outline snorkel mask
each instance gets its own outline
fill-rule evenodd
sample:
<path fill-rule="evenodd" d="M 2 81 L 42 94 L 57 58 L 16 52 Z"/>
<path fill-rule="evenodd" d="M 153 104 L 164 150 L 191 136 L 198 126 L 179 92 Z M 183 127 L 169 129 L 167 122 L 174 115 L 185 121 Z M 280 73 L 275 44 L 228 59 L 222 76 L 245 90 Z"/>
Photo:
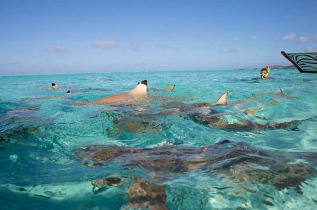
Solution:
<path fill-rule="evenodd" d="M 262 78 L 263 78 L 267 77 L 270 71 L 270 67 L 268 66 L 266 66 L 266 68 L 267 72 L 264 74 L 261 73 L 264 71 L 261 71 L 265 69 L 263 69 L 261 70 L 260 74 Z"/>

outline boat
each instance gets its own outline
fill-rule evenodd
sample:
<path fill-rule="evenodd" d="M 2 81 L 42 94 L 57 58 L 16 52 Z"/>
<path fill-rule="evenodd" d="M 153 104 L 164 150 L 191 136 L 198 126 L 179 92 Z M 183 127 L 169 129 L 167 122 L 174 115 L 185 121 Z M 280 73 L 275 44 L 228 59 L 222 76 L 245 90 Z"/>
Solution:
<path fill-rule="evenodd" d="M 281 51 L 281 54 L 286 58 L 302 73 L 317 73 L 317 52 L 299 53 L 286 53 L 283 51 Z"/>

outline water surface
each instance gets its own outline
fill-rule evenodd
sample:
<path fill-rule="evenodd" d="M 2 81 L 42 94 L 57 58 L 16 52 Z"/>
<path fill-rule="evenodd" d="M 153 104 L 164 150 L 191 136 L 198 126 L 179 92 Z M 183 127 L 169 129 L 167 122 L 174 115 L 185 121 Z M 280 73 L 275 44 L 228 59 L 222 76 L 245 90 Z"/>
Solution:
<path fill-rule="evenodd" d="M 317 201 L 316 157 L 317 145 L 316 119 L 317 113 L 316 105 L 317 74 L 301 74 L 294 70 L 272 70 L 270 74 L 275 80 L 261 81 L 254 79 L 259 76 L 257 71 L 202 71 L 180 72 L 149 72 L 53 75 L 0 77 L 2 87 L 0 91 L 0 158 L 1 172 L 0 202 L 4 208 L 20 209 L 25 208 L 51 209 L 60 208 L 64 209 L 93 208 L 118 209 L 130 207 L 134 208 L 146 206 L 174 209 L 248 208 L 300 208 L 315 209 Z M 132 106 L 70 106 L 72 102 L 91 101 L 112 95 L 129 92 L 143 79 L 148 80 L 148 88 L 163 89 L 173 84 L 177 85 L 172 92 L 148 91 L 149 100 L 139 101 Z M 192 107 L 193 103 L 211 103 L 217 100 L 224 92 L 228 92 L 228 106 Z M 147 190 L 156 193 L 137 197 L 134 192 Z M 54 91 L 47 90 L 52 82 L 58 84 L 61 88 Z M 236 104 L 235 102 L 257 95 L 256 99 Z M 251 123 L 248 129 L 238 127 L 245 121 Z M 246 114 L 244 110 L 251 110 L 255 117 Z M 66 90 L 71 90 L 72 94 L 65 96 Z M 264 125 L 272 125 L 275 129 L 269 129 Z"/>

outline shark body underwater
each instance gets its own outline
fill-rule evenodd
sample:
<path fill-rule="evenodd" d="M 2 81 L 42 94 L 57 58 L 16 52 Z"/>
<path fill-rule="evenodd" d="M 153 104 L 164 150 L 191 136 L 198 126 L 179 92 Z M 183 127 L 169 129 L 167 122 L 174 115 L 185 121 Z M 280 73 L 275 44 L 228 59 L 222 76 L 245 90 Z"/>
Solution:
<path fill-rule="evenodd" d="M 286 122 L 276 123 L 268 122 L 263 124 L 228 113 L 221 113 L 214 111 L 214 107 L 221 106 L 227 107 L 248 102 L 262 96 L 275 96 L 288 99 L 292 98 L 281 92 L 264 94 L 262 93 L 254 95 L 249 99 L 233 102 L 228 104 L 227 102 L 228 92 L 226 92 L 216 101 L 212 103 L 186 103 L 173 101 L 173 98 L 168 98 L 161 102 L 159 98 L 152 98 L 147 96 L 147 80 L 144 80 L 137 85 L 131 92 L 107 97 L 94 101 L 88 103 L 91 105 L 109 105 L 113 108 L 111 111 L 107 110 L 103 113 L 107 120 L 111 121 L 112 128 L 108 129 L 108 134 L 113 137 L 125 133 L 134 133 L 155 132 L 163 127 L 164 129 L 168 128 L 168 123 L 161 123 L 162 127 L 156 123 L 158 119 L 173 115 L 177 115 L 187 120 L 191 120 L 197 123 L 207 127 L 219 129 L 230 132 L 251 132 L 256 134 L 260 131 L 281 129 L 290 130 L 297 130 L 299 125 L 306 120 L 294 120 Z M 158 110 L 147 107 L 148 102 L 161 103 Z M 223 119 L 223 116 L 230 116 L 235 117 L 237 122 L 233 123 L 230 123 Z M 250 111 L 245 109 L 243 113 L 256 118 L 260 118 Z M 173 85 L 166 89 L 174 89 L 175 85 Z M 135 103 L 140 101 L 143 103 Z M 131 110 L 126 109 L 127 107 Z"/>
<path fill-rule="evenodd" d="M 85 165 L 91 167 L 103 167 L 106 173 L 108 167 L 120 167 L 130 171 L 140 171 L 149 176 L 137 177 L 126 191 L 129 199 L 129 206 L 137 208 L 142 207 L 147 207 L 151 209 L 166 209 L 165 203 L 166 199 L 165 191 L 168 186 L 167 181 L 183 174 L 188 174 L 201 171 L 212 176 L 217 176 L 234 183 L 238 183 L 272 185 L 278 190 L 282 190 L 286 188 L 293 189 L 298 193 L 302 194 L 301 185 L 306 180 L 317 176 L 315 167 L 317 163 L 317 152 L 276 152 L 268 150 L 259 150 L 251 146 L 244 142 L 233 142 L 225 140 L 213 145 L 202 147 L 187 147 L 179 145 L 168 145 L 151 148 L 137 148 L 114 146 L 86 146 L 88 147 L 73 150 L 76 156 L 75 159 Z M 99 190 L 109 189 L 112 186 L 119 186 L 119 182 L 123 182 L 123 177 L 110 175 L 110 177 L 98 179 L 92 181 L 97 194 Z M 294 159 L 304 161 L 294 163 Z"/>

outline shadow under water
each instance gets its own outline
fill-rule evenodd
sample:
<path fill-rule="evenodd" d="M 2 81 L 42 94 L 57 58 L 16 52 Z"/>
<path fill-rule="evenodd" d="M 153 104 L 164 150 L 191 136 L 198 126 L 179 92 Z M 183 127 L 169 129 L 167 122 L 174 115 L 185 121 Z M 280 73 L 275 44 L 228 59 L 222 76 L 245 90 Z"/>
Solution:
<path fill-rule="evenodd" d="M 130 207 L 148 207 L 154 209 L 159 206 L 164 209 L 166 200 L 165 189 L 167 181 L 178 175 L 201 171 L 205 172 L 211 176 L 215 173 L 234 182 L 241 183 L 272 185 L 278 190 L 282 190 L 286 188 L 292 188 L 301 194 L 301 184 L 311 177 L 317 177 L 317 173 L 314 167 L 317 162 L 317 153 L 313 152 L 308 153 L 298 152 L 277 152 L 266 150 L 259 150 L 243 142 L 234 143 L 227 140 L 221 142 L 211 146 L 201 147 L 185 147 L 178 145 L 165 145 L 160 147 L 148 148 L 135 148 L 115 146 L 88 146 L 84 148 L 72 150 L 76 155 L 75 159 L 82 162 L 82 164 L 91 167 L 103 167 L 107 171 L 107 166 L 114 164 L 127 170 L 140 170 L 144 173 L 149 175 L 148 178 L 140 177 L 135 180 L 135 184 L 131 185 L 127 191 Z M 109 188 L 109 180 L 104 180 L 100 179 L 95 181 L 96 186 L 100 188 L 104 187 L 103 183 L 108 183 Z M 116 179 L 114 184 L 118 184 L 120 180 Z M 303 161 L 294 163 L 294 159 Z"/>

